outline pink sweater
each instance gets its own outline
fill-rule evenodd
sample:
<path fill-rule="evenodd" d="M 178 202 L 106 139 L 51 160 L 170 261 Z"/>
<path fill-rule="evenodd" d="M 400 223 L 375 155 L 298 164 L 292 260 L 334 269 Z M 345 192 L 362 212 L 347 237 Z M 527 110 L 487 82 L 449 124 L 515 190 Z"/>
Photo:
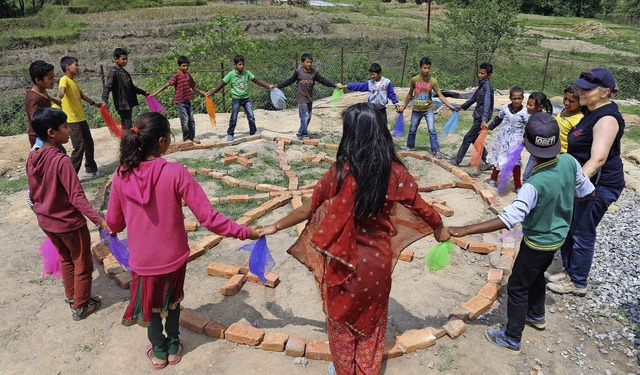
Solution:
<path fill-rule="evenodd" d="M 175 271 L 185 263 L 189 255 L 188 237 L 185 231 L 181 200 L 185 202 L 202 226 L 219 235 L 235 237 L 244 240 L 250 235 L 252 229 L 238 224 L 213 209 L 203 189 L 180 163 L 168 162 L 162 158 L 157 158 L 152 161 L 144 162 L 123 176 L 118 167 L 113 179 L 107 213 L 105 218 L 111 230 L 119 233 L 127 226 L 128 240 L 130 252 L 130 266 L 133 272 L 145 276 L 166 274 Z"/>

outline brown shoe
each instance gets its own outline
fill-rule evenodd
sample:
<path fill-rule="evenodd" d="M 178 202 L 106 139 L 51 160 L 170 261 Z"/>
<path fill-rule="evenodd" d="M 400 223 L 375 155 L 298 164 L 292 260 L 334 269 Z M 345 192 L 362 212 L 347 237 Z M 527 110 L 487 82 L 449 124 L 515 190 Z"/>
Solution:
<path fill-rule="evenodd" d="M 101 302 L 99 297 L 91 297 L 89 301 L 83 306 L 76 308 L 72 308 L 72 317 L 74 321 L 78 321 L 85 318 L 97 310 L 101 307 Z"/>
<path fill-rule="evenodd" d="M 201 144 L 201 141 L 195 138 L 194 137 L 191 141 L 195 144 Z"/>

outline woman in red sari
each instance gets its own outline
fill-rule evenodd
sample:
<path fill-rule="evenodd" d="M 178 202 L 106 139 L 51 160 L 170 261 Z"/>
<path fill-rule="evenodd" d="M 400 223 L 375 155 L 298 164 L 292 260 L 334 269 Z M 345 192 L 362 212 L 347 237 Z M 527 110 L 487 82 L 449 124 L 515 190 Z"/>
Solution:
<path fill-rule="evenodd" d="M 391 136 L 378 112 L 371 104 L 361 103 L 349 107 L 343 114 L 343 134 L 337 154 L 337 161 L 317 184 L 311 200 L 274 224 L 263 228 L 262 235 L 270 234 L 308 220 L 307 226 L 298 240 L 288 251 L 315 273 L 320 289 L 327 318 L 327 329 L 336 374 L 379 374 L 383 355 L 393 269 L 400 253 L 407 245 L 432 232 L 439 242 L 449 239 L 449 234 L 437 212 L 420 197 L 417 184 L 396 155 Z"/>

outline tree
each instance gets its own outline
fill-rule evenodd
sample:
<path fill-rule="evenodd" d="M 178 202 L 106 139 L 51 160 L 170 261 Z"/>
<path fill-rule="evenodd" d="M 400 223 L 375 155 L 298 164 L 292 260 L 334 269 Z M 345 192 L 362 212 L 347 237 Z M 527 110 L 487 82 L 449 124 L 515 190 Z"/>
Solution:
<path fill-rule="evenodd" d="M 498 48 L 509 53 L 519 42 L 518 36 L 522 35 L 524 31 L 523 21 L 517 17 L 520 6 L 520 0 L 471 0 L 465 8 L 449 8 L 446 13 L 447 21 L 433 32 L 444 46 L 464 51 L 471 51 L 477 49 L 481 53 L 489 53 L 492 58 Z"/>

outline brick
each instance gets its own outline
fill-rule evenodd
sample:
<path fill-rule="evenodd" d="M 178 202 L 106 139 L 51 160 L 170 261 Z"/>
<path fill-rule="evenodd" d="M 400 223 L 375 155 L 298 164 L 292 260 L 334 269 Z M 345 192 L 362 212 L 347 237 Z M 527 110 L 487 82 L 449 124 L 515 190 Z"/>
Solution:
<path fill-rule="evenodd" d="M 180 319 L 179 324 L 184 327 L 201 334 L 205 332 L 205 326 L 212 320 L 204 315 L 192 309 L 188 308 L 183 308 L 180 313 Z"/>
<path fill-rule="evenodd" d="M 396 358 L 401 356 L 404 354 L 402 350 L 398 345 L 396 340 L 386 339 L 385 342 L 385 346 L 383 356 L 383 360 L 386 360 L 392 358 Z"/>
<path fill-rule="evenodd" d="M 254 190 L 257 185 L 257 183 L 255 183 L 247 181 L 240 181 L 238 186 L 242 188 Z"/>
<path fill-rule="evenodd" d="M 188 173 L 192 175 L 193 176 L 197 175 L 196 174 L 196 169 L 192 168 L 187 168 Z"/>
<path fill-rule="evenodd" d="M 299 187 L 298 186 L 299 181 L 297 177 L 291 177 L 289 180 L 289 184 L 288 189 L 291 190 L 295 190 Z"/>
<path fill-rule="evenodd" d="M 232 142 L 226 141 L 220 141 L 222 142 L 217 142 L 215 143 L 215 147 L 228 147 L 232 145 Z"/>
<path fill-rule="evenodd" d="M 487 282 L 480 290 L 477 295 L 479 295 L 494 302 L 498 297 L 500 290 L 500 286 L 497 284 L 489 282 Z"/>
<path fill-rule="evenodd" d="M 409 353 L 414 352 L 419 349 L 424 349 L 431 346 L 435 345 L 436 341 L 436 337 L 432 334 L 429 328 L 424 329 L 407 331 L 400 335 L 396 337 L 397 343 L 404 353 Z"/>
<path fill-rule="evenodd" d="M 486 242 L 471 242 L 469 246 L 469 251 L 475 253 L 487 254 L 493 252 L 497 250 L 497 246 L 495 244 Z"/>
<path fill-rule="evenodd" d="M 231 164 L 237 161 L 238 159 L 238 157 L 236 156 L 232 156 L 228 157 L 224 157 L 222 160 L 222 162 L 226 165 Z"/>
<path fill-rule="evenodd" d="M 230 278 L 240 273 L 240 267 L 235 266 L 216 262 L 212 262 L 207 268 L 207 272 L 209 275 L 222 277 L 226 278 Z"/>
<path fill-rule="evenodd" d="M 323 152 L 321 153 L 319 153 L 311 162 L 314 164 L 319 164 L 326 158 L 327 154 Z"/>
<path fill-rule="evenodd" d="M 275 141 L 276 139 L 276 137 L 275 136 L 262 133 L 263 134 L 255 135 L 254 134 L 254 138 L 255 136 L 259 136 L 263 139 L 270 141 Z"/>
<path fill-rule="evenodd" d="M 225 339 L 232 342 L 253 346 L 257 346 L 262 342 L 264 335 L 264 331 L 260 329 L 250 326 L 245 325 L 238 323 L 234 323 L 230 326 L 229 326 L 225 332 Z"/>
<path fill-rule="evenodd" d="M 455 187 L 459 188 L 472 189 L 473 189 L 473 185 L 472 182 L 464 181 L 456 181 L 455 183 Z"/>
<path fill-rule="evenodd" d="M 451 239 L 456 245 L 465 250 L 467 250 L 468 249 L 471 242 L 467 239 L 464 237 L 451 237 Z"/>
<path fill-rule="evenodd" d="M 474 180 L 472 181 L 472 185 L 474 192 L 478 193 L 481 192 L 479 191 L 484 189 L 484 186 L 480 183 Z"/>
<path fill-rule="evenodd" d="M 208 173 L 209 176 L 216 179 L 221 179 L 225 177 L 226 175 L 227 174 L 220 172 L 212 171 Z"/>
<path fill-rule="evenodd" d="M 249 167 L 252 166 L 253 162 L 250 159 L 242 157 L 238 157 L 236 161 L 240 164 L 245 167 Z"/>
<path fill-rule="evenodd" d="M 267 280 L 267 282 L 266 283 L 262 283 L 259 278 L 255 275 L 251 273 L 247 273 L 247 281 L 264 285 L 268 287 L 275 288 L 280 282 L 279 276 L 276 274 L 271 272 L 264 275 Z"/>
<path fill-rule="evenodd" d="M 463 320 L 456 318 L 451 318 L 444 324 L 443 328 L 446 333 L 450 338 L 454 339 L 460 336 L 466 331 L 467 325 Z"/>
<path fill-rule="evenodd" d="M 313 340 L 308 340 L 306 347 L 306 354 L 305 356 L 309 359 L 317 360 L 332 361 L 332 358 L 328 343 L 323 341 Z"/>
<path fill-rule="evenodd" d="M 231 186 L 238 186 L 240 181 L 237 179 L 233 177 L 227 175 L 222 178 L 222 181 Z"/>
<path fill-rule="evenodd" d="M 436 211 L 447 217 L 453 216 L 454 214 L 454 210 L 444 205 L 437 203 L 436 203 L 431 206 L 436 210 Z"/>
<path fill-rule="evenodd" d="M 511 256 L 515 258 L 516 255 L 516 251 L 512 248 L 507 247 L 503 247 L 501 250 L 501 255 L 507 255 Z"/>
<path fill-rule="evenodd" d="M 237 223 L 244 226 L 249 226 L 253 220 L 254 219 L 248 216 L 243 216 L 235 221 Z"/>
<path fill-rule="evenodd" d="M 334 164 L 335 163 L 337 159 L 333 157 L 328 157 L 328 156 L 324 158 L 323 161 L 330 164 Z M 418 178 L 419 180 L 419 176 L 418 174 Z"/>
<path fill-rule="evenodd" d="M 446 331 L 444 327 L 428 327 L 431 331 L 434 336 L 438 339 L 446 335 Z"/>
<path fill-rule="evenodd" d="M 458 305 L 453 309 L 449 315 L 449 318 L 454 317 L 458 318 L 463 320 L 468 318 L 469 314 L 469 310 L 462 305 Z"/>
<path fill-rule="evenodd" d="M 226 150 L 228 151 L 224 151 L 223 154 L 226 157 L 231 157 L 238 156 L 238 153 L 234 151 Z"/>
<path fill-rule="evenodd" d="M 227 197 L 229 203 L 235 203 L 248 202 L 250 199 L 249 195 L 232 195 Z"/>
<path fill-rule="evenodd" d="M 199 225 L 200 224 L 196 221 L 186 221 L 184 222 L 185 230 L 188 231 L 196 231 Z"/>
<path fill-rule="evenodd" d="M 241 157 L 249 159 L 250 158 L 256 157 L 258 155 L 257 151 L 252 151 L 250 152 L 246 152 L 239 155 Z"/>
<path fill-rule="evenodd" d="M 492 269 L 488 271 L 487 281 L 495 284 L 500 285 L 502 284 L 503 274 L 504 271 L 501 269 Z"/>
<path fill-rule="evenodd" d="M 324 146 L 325 148 L 333 150 L 336 150 L 340 147 L 338 146 L 340 145 L 336 144 L 325 143 Z"/>
<path fill-rule="evenodd" d="M 221 294 L 225 296 L 232 296 L 236 294 L 240 290 L 244 284 L 246 280 L 246 275 L 240 273 L 233 276 L 224 284 L 220 290 Z"/>
<path fill-rule="evenodd" d="M 421 178 L 420 174 L 416 173 L 410 173 L 410 174 L 415 181 L 421 180 L 419 179 Z"/>
<path fill-rule="evenodd" d="M 489 201 L 490 198 L 494 198 L 492 191 L 486 189 L 482 189 L 477 192 L 486 203 L 490 204 Z"/>
<path fill-rule="evenodd" d="M 227 328 L 225 325 L 215 320 L 211 319 L 204 328 L 204 332 L 206 336 L 222 339 L 226 338 L 224 334 Z"/>
<path fill-rule="evenodd" d="M 455 167 L 451 169 L 451 173 L 452 173 L 457 176 L 457 177 L 462 179 L 462 177 L 460 176 L 467 175 L 468 177 L 468 174 L 464 171 L 461 169 L 457 167 Z"/>
<path fill-rule="evenodd" d="M 205 244 L 199 242 L 190 246 L 188 261 L 191 261 L 203 255 L 208 250 L 206 249 L 205 248 Z"/>
<path fill-rule="evenodd" d="M 473 182 L 476 180 L 469 175 L 470 174 L 464 173 L 459 176 L 458 177 L 462 180 L 466 182 Z"/>
<path fill-rule="evenodd" d="M 245 260 L 243 264 L 240 268 L 240 273 L 245 275 L 249 273 L 248 260 Z"/>
<path fill-rule="evenodd" d="M 204 175 L 208 175 L 209 172 L 211 172 L 211 170 L 207 168 L 197 168 L 196 170 L 197 174 Z"/>
<path fill-rule="evenodd" d="M 111 254 L 109 249 L 107 245 L 103 243 L 98 242 L 93 245 L 92 249 L 92 253 L 95 259 L 98 263 L 102 264 L 104 259 L 109 255 Z"/>
<path fill-rule="evenodd" d="M 132 277 L 130 273 L 126 271 L 118 274 L 114 278 L 117 285 L 124 289 L 129 289 L 132 281 Z"/>
<path fill-rule="evenodd" d="M 254 134 L 244 139 L 248 142 L 258 140 L 262 138 L 263 138 L 261 134 Z"/>
<path fill-rule="evenodd" d="M 321 142 L 317 139 L 305 139 L 304 141 L 303 139 L 303 144 L 308 145 L 318 146 L 317 145 Z"/>
<path fill-rule="evenodd" d="M 111 253 L 108 256 L 103 259 L 103 263 L 104 271 L 110 278 L 114 278 L 117 274 L 124 272 L 124 268 L 122 266 Z"/>
<path fill-rule="evenodd" d="M 317 181 L 299 187 L 300 190 L 306 190 L 313 189 L 317 183 Z"/>
<path fill-rule="evenodd" d="M 414 256 L 414 251 L 412 250 L 405 250 L 401 252 L 398 259 L 406 262 L 410 262 L 413 260 Z"/>
<path fill-rule="evenodd" d="M 488 311 L 492 304 L 492 301 L 481 296 L 477 295 L 466 302 L 461 305 L 461 306 L 469 311 L 469 319 L 475 319 L 481 315 Z"/>
<path fill-rule="evenodd" d="M 295 209 L 302 206 L 303 205 L 302 198 L 301 196 L 294 196 L 291 201 L 292 207 Z"/>
<path fill-rule="evenodd" d="M 203 150 L 212 148 L 214 146 L 211 144 L 201 144 L 197 145 L 194 145 L 193 148 L 195 150 Z"/>
<path fill-rule="evenodd" d="M 293 357 L 303 357 L 305 354 L 306 344 L 305 340 L 297 337 L 289 337 L 286 344 L 285 349 L 285 355 Z"/>
<path fill-rule="evenodd" d="M 265 334 L 264 338 L 261 344 L 261 349 L 269 351 L 274 351 L 281 352 L 285 350 L 285 346 L 290 335 L 284 333 L 274 332 L 270 332 Z"/>

